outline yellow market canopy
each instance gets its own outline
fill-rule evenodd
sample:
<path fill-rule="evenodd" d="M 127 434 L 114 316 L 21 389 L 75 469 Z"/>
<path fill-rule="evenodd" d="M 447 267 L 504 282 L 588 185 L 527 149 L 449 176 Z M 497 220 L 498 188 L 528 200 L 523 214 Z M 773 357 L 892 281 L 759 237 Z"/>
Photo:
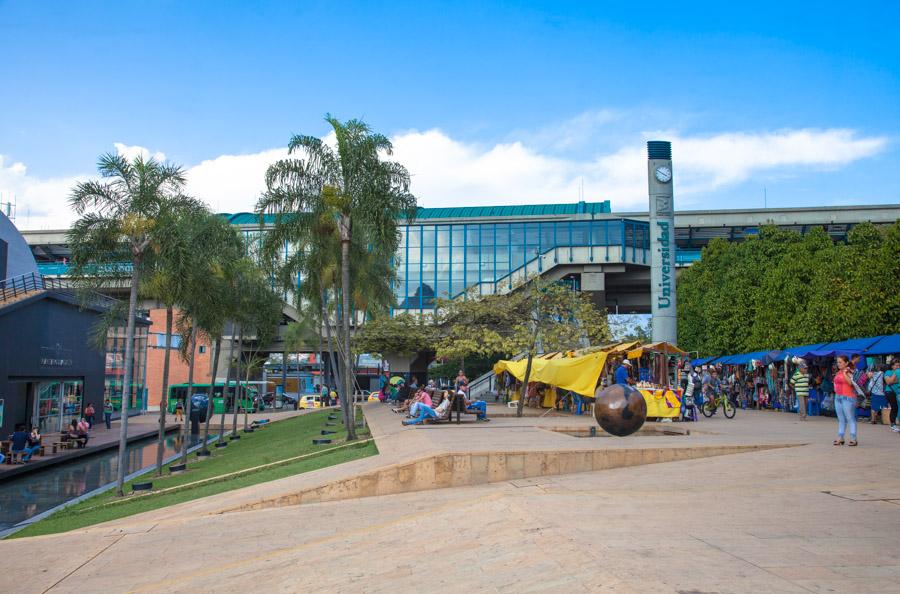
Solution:
<path fill-rule="evenodd" d="M 640 358 L 642 356 L 646 353 L 661 353 L 671 355 L 683 355 L 687 354 L 676 346 L 666 342 L 655 342 L 627 351 L 627 358 L 632 359 Z"/>
<path fill-rule="evenodd" d="M 605 365 L 607 356 L 607 352 L 595 352 L 580 357 L 548 359 L 533 358 L 529 382 L 542 382 L 564 390 L 570 390 L 581 395 L 592 397 L 595 391 L 596 385 Z M 518 361 L 500 360 L 494 365 L 493 369 L 496 375 L 506 371 L 520 381 L 524 381 L 527 364 L 527 358 Z"/>

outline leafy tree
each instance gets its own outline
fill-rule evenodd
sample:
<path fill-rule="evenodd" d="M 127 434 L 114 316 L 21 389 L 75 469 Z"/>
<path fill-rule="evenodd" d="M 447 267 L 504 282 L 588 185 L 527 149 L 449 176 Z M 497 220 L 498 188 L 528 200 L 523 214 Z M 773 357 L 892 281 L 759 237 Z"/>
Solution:
<path fill-rule="evenodd" d="M 737 244 L 714 239 L 704 250 L 701 260 L 683 272 L 679 279 L 679 335 L 682 348 L 708 354 L 727 354 L 843 340 L 848 338 L 897 332 L 900 328 L 900 300 L 895 287 L 900 257 L 900 221 L 883 230 L 869 223 L 863 223 L 851 229 L 847 243 L 835 243 L 822 228 L 811 228 L 805 235 L 772 227 L 762 228 L 758 236 Z"/>
<path fill-rule="evenodd" d="M 138 291 L 143 273 L 152 269 L 153 256 L 162 244 L 165 227 L 161 222 L 172 220 L 165 214 L 190 205 L 193 201 L 180 193 L 186 180 L 180 167 L 139 156 L 130 162 L 120 155 L 107 154 L 100 157 L 98 167 L 101 179 L 77 183 L 71 193 L 70 204 L 79 217 L 69 232 L 68 241 L 72 252 L 73 274 L 82 277 L 90 275 L 100 280 L 111 265 L 124 261 L 131 262 L 130 290 L 126 330 L 125 367 L 123 386 L 116 492 L 122 497 L 125 472 L 128 416 L 127 411 L 133 380 L 134 340 Z"/>
<path fill-rule="evenodd" d="M 510 292 L 475 298 L 439 302 L 438 320 L 442 327 L 442 336 L 437 343 L 437 357 L 442 358 L 459 359 L 469 356 L 488 356 L 499 352 L 509 356 L 525 351 L 528 359 L 522 390 L 527 388 L 533 357 L 540 351 L 546 352 L 571 350 L 609 341 L 610 335 L 605 312 L 598 311 L 587 294 L 574 291 L 562 283 L 546 283 L 538 276 L 530 281 Z M 518 416 L 523 415 L 524 393 L 519 401 Z"/>
<path fill-rule="evenodd" d="M 647 343 L 652 342 L 652 332 L 651 321 L 649 317 L 645 318 L 639 315 L 624 314 L 608 318 L 612 340 L 617 341 L 639 341 Z"/>
<path fill-rule="evenodd" d="M 196 267 L 196 261 L 198 254 L 194 241 L 196 221 L 208 211 L 199 204 L 187 204 L 171 212 L 162 213 L 166 220 L 158 221 L 159 240 L 155 253 L 155 267 L 145 276 L 140 290 L 142 294 L 163 304 L 166 310 L 165 337 L 165 348 L 160 401 L 158 439 L 157 447 L 156 474 L 161 476 L 165 443 L 165 428 L 167 408 L 171 348 L 175 307 L 186 299 Z"/>
<path fill-rule="evenodd" d="M 352 389 L 352 365 L 350 343 L 351 299 L 353 295 L 351 249 L 353 245 L 364 246 L 378 262 L 389 262 L 396 252 L 399 241 L 397 222 L 401 216 L 413 217 L 416 204 L 415 198 L 409 191 L 409 173 L 400 164 L 382 159 L 381 155 L 390 155 L 393 147 L 385 136 L 375 133 L 364 123 L 358 120 L 341 122 L 329 115 L 325 118 L 335 133 L 336 149 L 314 136 L 299 135 L 292 137 L 288 148 L 291 158 L 279 161 L 270 167 L 266 175 L 267 190 L 256 206 L 259 213 L 276 213 L 274 229 L 276 235 L 300 245 L 313 240 L 318 226 L 330 217 L 336 224 L 341 245 L 340 276 L 340 310 L 343 371 L 342 409 L 349 439 L 355 439 L 350 400 Z M 290 236 L 280 235 L 279 226 L 290 227 Z"/>
<path fill-rule="evenodd" d="M 387 353 L 412 354 L 422 351 L 434 350 L 439 334 L 439 330 L 429 318 L 404 313 L 397 315 L 392 318 L 386 316 L 373 319 L 367 322 L 354 337 L 354 352 L 358 354 L 363 353 L 373 353 L 382 354 Z"/>

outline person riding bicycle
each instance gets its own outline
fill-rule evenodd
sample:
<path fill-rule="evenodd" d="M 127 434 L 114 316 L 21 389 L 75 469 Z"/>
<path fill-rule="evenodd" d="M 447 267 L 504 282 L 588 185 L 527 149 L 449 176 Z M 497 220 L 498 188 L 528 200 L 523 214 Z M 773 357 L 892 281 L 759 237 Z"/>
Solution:
<path fill-rule="evenodd" d="M 704 376 L 702 389 L 704 397 L 714 401 L 717 397 L 721 395 L 722 389 L 722 383 L 718 376 L 718 370 L 715 368 L 711 368 L 709 373 Z"/>

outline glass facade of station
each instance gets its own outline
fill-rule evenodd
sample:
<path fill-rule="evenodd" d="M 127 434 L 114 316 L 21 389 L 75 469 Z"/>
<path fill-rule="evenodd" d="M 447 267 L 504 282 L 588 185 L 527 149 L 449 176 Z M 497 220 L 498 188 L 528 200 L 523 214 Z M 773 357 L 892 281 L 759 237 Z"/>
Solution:
<path fill-rule="evenodd" d="M 126 391 L 123 386 L 125 372 L 126 326 L 113 326 L 107 332 L 104 399 L 108 398 L 116 411 L 121 411 L 121 406 L 123 395 Z M 147 403 L 146 378 L 147 347 L 148 339 L 148 326 L 138 324 L 135 328 L 133 355 L 133 379 L 125 397 L 129 410 L 139 410 L 146 409 Z"/>
<path fill-rule="evenodd" d="M 603 248 L 620 246 L 627 258 L 643 265 L 649 245 L 648 223 L 624 219 L 572 220 L 539 220 L 533 221 L 404 225 L 400 227 L 401 241 L 395 264 L 397 270 L 396 299 L 398 310 L 434 308 L 436 298 L 455 298 L 471 288 L 494 283 L 556 247 L 592 247 L 592 257 L 599 263 L 609 258 Z"/>

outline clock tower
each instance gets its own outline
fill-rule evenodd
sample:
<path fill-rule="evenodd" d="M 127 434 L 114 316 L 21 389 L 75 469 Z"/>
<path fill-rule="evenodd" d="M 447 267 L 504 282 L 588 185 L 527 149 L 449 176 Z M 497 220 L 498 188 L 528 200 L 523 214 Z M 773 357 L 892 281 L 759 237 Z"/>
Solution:
<path fill-rule="evenodd" d="M 651 280 L 652 337 L 654 342 L 662 340 L 677 345 L 676 289 L 675 266 L 675 236 L 673 182 L 671 143 L 666 141 L 647 141 L 648 161 L 649 209 Z"/>

